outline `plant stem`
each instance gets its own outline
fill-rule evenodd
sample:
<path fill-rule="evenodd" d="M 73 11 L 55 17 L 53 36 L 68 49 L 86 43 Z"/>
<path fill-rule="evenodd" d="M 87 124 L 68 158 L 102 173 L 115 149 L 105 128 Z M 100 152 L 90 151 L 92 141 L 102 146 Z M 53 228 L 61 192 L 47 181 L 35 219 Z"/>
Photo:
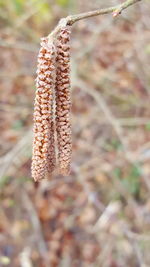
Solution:
<path fill-rule="evenodd" d="M 66 18 L 67 22 L 67 25 L 71 25 L 80 20 L 91 17 L 104 14 L 113 13 L 113 15 L 114 17 L 120 14 L 121 14 L 122 11 L 132 5 L 142 0 L 128 0 L 123 3 L 122 4 L 111 7 L 96 10 L 83 13 L 69 16 Z"/>
<path fill-rule="evenodd" d="M 58 24 L 55 28 L 48 36 L 49 40 L 55 35 L 56 35 L 58 31 L 59 31 L 62 26 L 69 25 L 71 26 L 72 25 L 76 22 L 83 19 L 95 16 L 111 13 L 113 13 L 113 17 L 115 17 L 119 15 L 123 10 L 136 3 L 142 0 L 126 0 L 126 1 L 119 5 L 102 9 L 100 9 L 83 13 L 68 16 L 65 18 L 60 19 L 59 23 Z"/>

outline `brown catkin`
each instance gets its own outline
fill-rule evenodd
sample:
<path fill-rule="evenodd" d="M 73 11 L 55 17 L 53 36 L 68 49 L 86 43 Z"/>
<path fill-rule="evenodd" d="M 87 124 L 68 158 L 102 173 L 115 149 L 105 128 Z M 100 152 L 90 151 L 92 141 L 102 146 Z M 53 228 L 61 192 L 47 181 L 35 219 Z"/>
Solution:
<path fill-rule="evenodd" d="M 70 115 L 71 109 L 70 86 L 70 26 L 62 26 L 57 35 L 56 46 L 56 61 L 57 65 L 56 76 L 56 84 L 55 88 L 56 92 L 56 124 L 57 138 L 58 152 L 58 156 L 59 170 L 62 175 L 68 175 L 70 171 L 70 166 L 72 150 L 72 141 L 71 128 Z"/>
<path fill-rule="evenodd" d="M 32 168 L 32 176 L 35 181 L 39 181 L 45 177 L 46 172 L 52 172 L 55 166 L 55 153 L 54 136 L 53 113 L 53 108 L 52 110 L 53 102 L 53 94 L 55 83 L 55 48 L 52 41 L 48 40 L 48 36 L 41 39 L 41 46 L 38 57 L 37 77 L 36 82 L 36 87 L 37 87 L 35 99 L 34 110 L 34 130 L 33 145 Z"/>

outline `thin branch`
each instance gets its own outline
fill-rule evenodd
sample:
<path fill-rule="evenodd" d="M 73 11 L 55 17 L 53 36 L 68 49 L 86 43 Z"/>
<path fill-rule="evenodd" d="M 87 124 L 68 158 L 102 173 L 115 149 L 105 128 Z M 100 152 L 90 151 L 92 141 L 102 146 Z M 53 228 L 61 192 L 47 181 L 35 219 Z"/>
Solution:
<path fill-rule="evenodd" d="M 33 226 L 33 230 L 36 238 L 38 248 L 41 255 L 41 256 L 45 262 L 45 267 L 51 266 L 49 264 L 49 260 L 47 254 L 48 256 L 48 250 L 46 242 L 44 238 L 44 234 L 43 233 L 41 224 L 36 210 L 27 192 L 23 189 L 22 188 L 21 193 L 22 199 L 25 206 L 24 206 L 26 210 L 27 210 Z"/>
<path fill-rule="evenodd" d="M 113 17 L 115 17 L 120 14 L 121 14 L 122 11 L 132 5 L 142 0 L 127 0 L 123 3 L 115 6 L 102 9 L 100 9 L 83 13 L 68 16 L 65 18 L 60 19 L 59 23 L 58 24 L 55 28 L 48 36 L 49 40 L 55 36 L 62 26 L 69 25 L 71 26 L 72 25 L 76 22 L 83 19 L 95 16 L 111 13 L 113 13 Z"/>
<path fill-rule="evenodd" d="M 71 25 L 80 20 L 91 17 L 95 16 L 100 15 L 111 13 L 113 13 L 114 18 L 115 17 L 120 14 L 121 14 L 122 11 L 132 5 L 142 0 L 128 0 L 123 3 L 122 4 L 107 8 L 101 9 L 96 10 L 79 14 L 69 16 L 66 18 L 67 22 L 67 25 Z"/>

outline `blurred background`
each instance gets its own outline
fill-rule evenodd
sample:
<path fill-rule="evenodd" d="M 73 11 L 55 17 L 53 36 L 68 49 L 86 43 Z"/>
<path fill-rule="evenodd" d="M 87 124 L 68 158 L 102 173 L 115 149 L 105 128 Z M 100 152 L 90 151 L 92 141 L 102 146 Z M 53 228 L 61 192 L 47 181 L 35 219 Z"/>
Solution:
<path fill-rule="evenodd" d="M 33 115 L 33 107 L 35 92 L 35 77 L 40 38 L 49 34 L 57 24 L 59 19 L 70 14 L 74 14 L 121 3 L 121 1 L 85 0 L 10 0 L 0 0 L 0 131 L 1 135 L 0 142 L 0 266 L 21 267 L 47 267 L 51 266 L 70 267 L 146 267 L 150 266 L 150 134 L 150 0 L 145 0 L 127 9 L 121 15 L 114 19 L 111 14 L 83 20 L 73 25 L 71 41 L 72 95 L 73 156 L 70 176 L 62 177 L 58 175 L 57 170 L 53 177 L 38 184 L 33 182 L 30 171 L 31 163 Z"/>

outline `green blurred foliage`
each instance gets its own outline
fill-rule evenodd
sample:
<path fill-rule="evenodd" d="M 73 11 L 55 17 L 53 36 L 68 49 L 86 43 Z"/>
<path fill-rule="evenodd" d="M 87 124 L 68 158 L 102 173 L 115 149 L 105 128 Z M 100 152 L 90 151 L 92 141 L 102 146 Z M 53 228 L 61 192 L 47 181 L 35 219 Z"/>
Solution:
<path fill-rule="evenodd" d="M 7 182 L 8 184 L 10 180 L 10 176 L 3 176 L 0 180 L 0 189 L 4 187 L 5 187 L 6 184 L 7 186 Z"/>
<path fill-rule="evenodd" d="M 122 145 L 118 139 L 114 138 L 113 137 L 111 141 L 110 139 L 108 143 L 108 139 L 104 144 L 104 149 L 110 152 L 115 151 L 122 150 Z"/>
<path fill-rule="evenodd" d="M 140 181 L 141 171 L 140 166 L 136 165 L 132 166 L 129 173 L 122 181 L 125 186 L 129 192 L 135 196 L 137 196 L 138 198 L 140 191 Z"/>
<path fill-rule="evenodd" d="M 14 34 L 13 36 L 14 38 L 16 34 L 19 38 L 21 33 L 21 38 L 26 38 L 33 42 L 39 42 L 39 36 L 47 34 L 52 30 L 53 25 L 52 25 L 54 17 L 56 7 L 59 7 L 58 12 L 58 16 L 62 17 L 67 15 L 69 9 L 73 10 L 75 7 L 75 0 L 58 0 L 54 1 L 42 0 L 27 0 L 29 1 L 21 0 L 0 0 L 0 21 L 1 25 L 5 28 L 9 27 L 9 31 L 13 29 Z"/>
<path fill-rule="evenodd" d="M 150 131 L 150 122 L 145 125 L 145 129 L 148 131 Z"/>
<path fill-rule="evenodd" d="M 20 15 L 19 14 L 23 13 L 24 9 L 24 1 L 20 0 L 15 0 L 11 2 L 15 5 L 14 6 L 16 13 L 16 14 Z"/>
<path fill-rule="evenodd" d="M 17 130 L 21 130 L 24 124 L 22 120 L 16 120 L 13 122 L 12 129 Z"/>
<path fill-rule="evenodd" d="M 21 0 L 15 0 L 9 1 L 11 0 L 6 0 L 5 2 L 1 0 L 0 4 L 1 8 L 1 13 L 5 12 L 4 13 L 7 20 L 12 22 L 13 24 L 13 18 L 14 20 L 18 18 L 20 19 L 25 16 L 25 17 L 29 15 L 33 13 L 33 20 L 34 18 L 34 12 L 35 14 L 39 11 L 40 13 L 40 17 L 38 13 L 38 17 L 40 22 L 42 17 L 42 20 L 46 18 L 47 19 L 50 17 L 51 13 L 51 6 L 47 1 L 37 0 L 31 0 L 27 1 Z M 36 21 L 35 22 L 36 24 Z"/>
<path fill-rule="evenodd" d="M 65 7 L 69 5 L 70 4 L 70 0 L 57 0 L 57 2 L 56 0 L 57 4 L 63 7 Z"/>
<path fill-rule="evenodd" d="M 135 197 L 139 197 L 140 191 L 140 184 L 141 170 L 140 166 L 136 164 L 136 165 L 131 166 L 128 173 L 129 174 L 123 175 L 122 172 L 121 168 L 118 167 L 114 169 L 113 173 L 114 177 L 120 180 L 122 184 L 126 189 L 129 193 L 130 193 Z"/>
<path fill-rule="evenodd" d="M 146 54 L 150 54 L 150 44 L 148 44 L 145 48 L 145 50 Z"/>
<path fill-rule="evenodd" d="M 121 168 L 117 167 L 113 170 L 113 176 L 118 179 L 121 179 Z"/>

